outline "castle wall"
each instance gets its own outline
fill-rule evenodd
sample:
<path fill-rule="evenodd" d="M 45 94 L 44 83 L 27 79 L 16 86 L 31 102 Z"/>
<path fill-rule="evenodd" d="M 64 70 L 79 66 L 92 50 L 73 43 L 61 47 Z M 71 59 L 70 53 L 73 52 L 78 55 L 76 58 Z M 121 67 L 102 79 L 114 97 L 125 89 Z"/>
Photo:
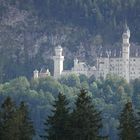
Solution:
<path fill-rule="evenodd" d="M 133 79 L 131 80 L 138 78 L 140 78 L 140 58 L 136 57 L 131 57 L 130 60 L 129 64 L 130 66 L 130 79 Z"/>
<path fill-rule="evenodd" d="M 109 65 L 110 63 L 109 68 L 109 73 L 113 74 L 117 74 L 119 76 L 123 76 L 122 70 L 123 68 L 123 62 L 122 58 L 110 58 Z"/>
<path fill-rule="evenodd" d="M 109 58 L 97 58 L 97 77 L 96 75 L 97 78 L 104 77 L 104 79 L 109 72 Z"/>

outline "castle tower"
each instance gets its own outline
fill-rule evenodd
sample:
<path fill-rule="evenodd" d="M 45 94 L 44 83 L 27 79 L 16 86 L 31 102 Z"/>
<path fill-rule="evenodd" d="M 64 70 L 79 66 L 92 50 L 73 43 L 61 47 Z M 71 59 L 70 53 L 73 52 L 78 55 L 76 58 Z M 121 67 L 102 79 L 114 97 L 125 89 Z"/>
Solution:
<path fill-rule="evenodd" d="M 129 41 L 130 37 L 130 31 L 128 26 L 127 25 L 126 23 L 124 30 L 124 32 L 122 36 L 123 41 L 122 44 L 122 54 L 123 64 L 122 68 L 123 66 L 122 71 L 122 75 L 129 83 L 129 61 L 130 49 L 130 45 Z"/>
<path fill-rule="evenodd" d="M 78 59 L 76 57 L 74 60 L 74 66 L 75 68 L 78 64 Z"/>
<path fill-rule="evenodd" d="M 37 69 L 33 71 L 33 78 L 35 79 L 39 78 L 39 71 Z"/>
<path fill-rule="evenodd" d="M 60 77 L 62 73 L 63 69 L 63 65 L 64 57 L 62 54 L 63 49 L 62 48 L 61 46 L 57 46 L 55 49 L 55 55 L 53 56 L 54 64 L 54 78 L 56 78 L 56 79 Z"/>

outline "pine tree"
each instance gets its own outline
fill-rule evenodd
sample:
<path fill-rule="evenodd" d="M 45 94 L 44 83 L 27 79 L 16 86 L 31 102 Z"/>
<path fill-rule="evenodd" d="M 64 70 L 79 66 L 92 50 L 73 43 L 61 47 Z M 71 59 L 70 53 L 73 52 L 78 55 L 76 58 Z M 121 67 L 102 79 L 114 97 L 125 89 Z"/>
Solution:
<path fill-rule="evenodd" d="M 28 116 L 28 112 L 27 108 L 22 101 L 19 109 L 11 99 L 10 97 L 7 97 L 3 104 L 2 104 L 0 112 L 0 140 L 32 140 L 32 137 L 34 133 L 34 131 L 32 123 L 29 119 Z"/>
<path fill-rule="evenodd" d="M 16 134 L 14 130 L 15 130 L 15 126 L 13 124 L 13 117 L 14 119 L 16 109 L 15 104 L 11 99 L 10 97 L 7 97 L 1 106 L 1 110 L 0 115 L 1 113 L 0 118 L 0 131 L 1 129 L 0 134 L 0 139 L 3 140 L 7 140 L 11 139 L 9 140 L 14 140 L 14 137 Z"/>
<path fill-rule="evenodd" d="M 101 118 L 100 116 L 100 112 L 97 111 L 94 106 L 92 102 L 91 98 L 85 90 L 81 90 L 81 91 L 76 101 L 76 107 L 71 115 L 72 126 L 71 131 L 72 129 L 72 140 L 97 140 L 101 138 L 99 135 L 99 131 L 102 126 Z"/>
<path fill-rule="evenodd" d="M 24 102 L 21 102 L 21 103 L 17 111 L 17 115 L 19 122 L 18 126 L 19 126 L 20 133 L 19 138 L 19 140 L 32 140 L 34 135 L 35 135 L 35 131 L 33 125 L 33 123 L 29 117 L 29 114 L 27 104 L 26 106 Z"/>
<path fill-rule="evenodd" d="M 138 121 L 135 113 L 134 112 L 133 107 L 132 109 L 132 104 L 133 103 L 130 102 L 126 103 L 126 104 L 120 116 L 120 121 L 119 132 L 120 140 L 139 140 L 140 138 L 138 134 Z"/>
<path fill-rule="evenodd" d="M 68 140 L 69 136 L 67 135 L 69 134 L 68 131 L 68 126 L 69 114 L 69 110 L 68 103 L 66 99 L 65 95 L 64 95 L 60 93 L 59 92 L 58 98 L 55 102 L 53 106 L 53 111 L 52 109 L 53 115 L 48 117 L 44 124 L 45 126 L 45 135 L 41 137 L 45 138 L 43 139 L 52 140 Z"/>

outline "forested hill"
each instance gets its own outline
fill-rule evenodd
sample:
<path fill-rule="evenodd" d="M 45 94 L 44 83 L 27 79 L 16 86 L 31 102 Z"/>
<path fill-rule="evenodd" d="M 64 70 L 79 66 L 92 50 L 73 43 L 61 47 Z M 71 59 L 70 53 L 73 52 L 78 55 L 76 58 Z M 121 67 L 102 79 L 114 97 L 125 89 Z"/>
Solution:
<path fill-rule="evenodd" d="M 140 34 L 140 17 L 139 19 L 140 11 L 140 0 L 73 0 L 0 0 L 0 81 L 2 82 L 20 75 L 24 75 L 31 78 L 32 71 L 36 68 L 40 68 L 48 65 L 52 73 L 53 67 L 51 57 L 53 53 L 53 49 L 55 45 L 60 44 L 64 47 L 64 52 L 67 56 L 65 63 L 65 68 L 71 67 L 72 63 L 72 59 L 76 56 L 81 59 L 85 59 L 90 65 L 94 64 L 94 59 L 99 48 L 99 46 L 110 46 L 116 43 L 121 41 L 121 36 L 123 29 L 124 22 L 127 21 L 132 33 L 131 41 L 136 43 L 140 42 L 139 38 Z"/>

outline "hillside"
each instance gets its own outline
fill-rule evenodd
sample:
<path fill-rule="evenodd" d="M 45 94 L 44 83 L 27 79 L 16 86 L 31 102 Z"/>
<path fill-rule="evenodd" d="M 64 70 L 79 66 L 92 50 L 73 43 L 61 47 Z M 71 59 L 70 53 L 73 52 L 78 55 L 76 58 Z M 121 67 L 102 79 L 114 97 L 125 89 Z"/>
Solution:
<path fill-rule="evenodd" d="M 53 49 L 57 44 L 61 44 L 64 48 L 64 52 L 66 57 L 65 66 L 66 69 L 72 67 L 72 59 L 76 56 L 82 60 L 86 60 L 88 64 L 93 65 L 95 62 L 96 53 L 101 45 L 104 47 L 111 46 L 116 46 L 112 44 L 114 44 L 121 41 L 121 36 L 123 29 L 124 22 L 127 21 L 132 33 L 131 41 L 136 43 L 139 42 L 140 29 L 139 25 L 140 21 L 139 16 L 140 12 L 139 8 L 140 4 L 139 0 L 112 0 L 110 1 L 106 0 L 102 1 L 90 0 L 85 1 L 83 0 L 73 0 L 69 1 L 65 0 L 19 0 L 0 0 L 0 67 L 0 81 L 3 82 L 21 75 L 27 76 L 29 79 L 32 75 L 32 71 L 36 68 L 40 68 L 48 66 L 51 70 L 52 73 L 53 69 L 53 61 L 50 59 L 53 54 Z"/>

